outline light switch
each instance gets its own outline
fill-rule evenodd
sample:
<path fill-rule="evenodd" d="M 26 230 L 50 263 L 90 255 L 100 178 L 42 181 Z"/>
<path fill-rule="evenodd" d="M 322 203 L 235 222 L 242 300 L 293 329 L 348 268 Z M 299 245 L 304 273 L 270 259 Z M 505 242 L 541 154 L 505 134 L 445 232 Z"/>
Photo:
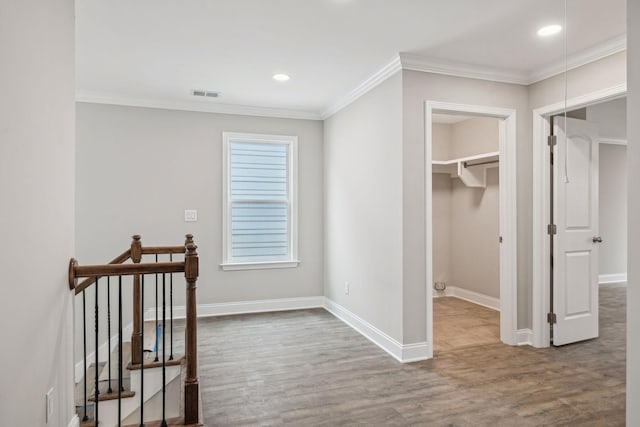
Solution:
<path fill-rule="evenodd" d="M 197 220 L 197 210 L 192 210 L 194 209 L 190 210 L 185 210 L 184 213 L 184 218 L 185 222 L 196 222 Z"/>

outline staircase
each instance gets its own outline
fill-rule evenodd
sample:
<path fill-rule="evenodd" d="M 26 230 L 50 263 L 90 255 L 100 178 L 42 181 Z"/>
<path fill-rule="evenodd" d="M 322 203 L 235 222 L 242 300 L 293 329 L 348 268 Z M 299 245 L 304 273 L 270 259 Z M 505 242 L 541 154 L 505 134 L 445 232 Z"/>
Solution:
<path fill-rule="evenodd" d="M 82 426 L 203 426 L 197 367 L 197 334 L 195 289 L 198 272 L 198 258 L 192 235 L 188 235 L 183 246 L 142 247 L 140 236 L 135 235 L 129 249 L 106 265 L 80 266 L 74 258 L 69 264 L 69 283 L 77 298 L 76 303 L 82 304 L 82 334 L 83 356 L 80 365 L 82 370 L 75 387 L 76 410 Z M 173 315 L 174 276 L 182 272 L 186 280 L 186 320 L 175 321 Z M 128 306 L 132 307 L 131 324 L 123 328 L 123 307 Z M 93 319 L 87 319 L 87 298 L 93 299 Z M 155 312 L 155 320 L 145 321 L 144 311 Z M 124 337 L 123 329 L 132 329 L 131 336 Z M 153 262 L 142 262 L 144 258 L 151 258 Z M 93 353 L 87 353 L 92 344 Z M 80 278 L 86 279 L 78 284 Z"/>

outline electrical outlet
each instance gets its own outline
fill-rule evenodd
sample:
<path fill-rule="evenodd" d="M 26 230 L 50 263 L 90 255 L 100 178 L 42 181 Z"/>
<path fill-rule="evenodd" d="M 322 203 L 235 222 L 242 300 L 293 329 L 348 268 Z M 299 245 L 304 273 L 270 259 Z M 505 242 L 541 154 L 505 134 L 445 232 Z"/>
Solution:
<path fill-rule="evenodd" d="M 350 291 L 350 285 L 348 281 L 346 281 L 344 285 L 344 289 L 345 295 L 349 295 Z"/>
<path fill-rule="evenodd" d="M 54 405 L 53 396 L 54 389 L 52 387 L 46 394 L 45 398 L 46 406 L 46 417 L 45 421 L 47 424 L 52 420 L 53 414 Z"/>
<path fill-rule="evenodd" d="M 191 209 L 189 210 L 185 210 L 184 213 L 184 221 L 187 222 L 197 222 L 197 210 Z"/>

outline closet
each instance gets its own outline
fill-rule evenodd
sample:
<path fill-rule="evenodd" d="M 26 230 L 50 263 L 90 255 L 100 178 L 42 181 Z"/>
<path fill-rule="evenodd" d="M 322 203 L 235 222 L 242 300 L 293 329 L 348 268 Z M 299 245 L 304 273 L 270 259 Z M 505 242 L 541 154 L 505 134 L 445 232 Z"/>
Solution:
<path fill-rule="evenodd" d="M 433 214 L 433 238 L 434 296 L 439 297 L 434 299 L 434 348 L 435 352 L 499 341 L 500 256 L 499 239 L 499 120 L 494 118 L 439 115 L 434 115 L 432 152 Z"/>

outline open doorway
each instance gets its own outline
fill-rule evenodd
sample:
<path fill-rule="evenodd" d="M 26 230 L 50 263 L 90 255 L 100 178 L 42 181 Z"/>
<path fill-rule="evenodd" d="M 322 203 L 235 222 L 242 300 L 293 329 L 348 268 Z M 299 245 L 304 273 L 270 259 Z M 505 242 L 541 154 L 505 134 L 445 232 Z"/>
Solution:
<path fill-rule="evenodd" d="M 434 301 L 434 352 L 438 352 L 500 342 L 500 286 L 499 143 L 500 120 L 490 117 L 444 114 L 433 114 L 432 134 L 433 247 Z"/>
<path fill-rule="evenodd" d="M 426 101 L 426 127 L 425 150 L 426 190 L 427 340 L 433 352 L 457 346 L 475 345 L 499 341 L 513 345 L 517 343 L 517 288 L 516 219 L 515 110 Z M 486 225 L 464 217 L 463 209 L 472 208 L 471 217 L 487 220 Z M 478 326 L 473 336 L 463 334 L 475 321 Z M 452 262 L 453 255 L 461 257 Z"/>
<path fill-rule="evenodd" d="M 619 314 L 624 311 L 626 268 L 626 102 L 624 98 L 625 88 L 619 87 L 566 102 L 569 111 L 565 120 L 561 103 L 534 111 L 534 140 L 537 146 L 534 158 L 534 181 L 543 184 L 534 190 L 534 305 L 534 346 L 563 345 L 598 337 L 607 330 L 607 339 L 613 338 L 615 328 L 610 326 L 619 324 Z M 556 137 L 548 140 L 542 132 L 554 133 Z"/>

